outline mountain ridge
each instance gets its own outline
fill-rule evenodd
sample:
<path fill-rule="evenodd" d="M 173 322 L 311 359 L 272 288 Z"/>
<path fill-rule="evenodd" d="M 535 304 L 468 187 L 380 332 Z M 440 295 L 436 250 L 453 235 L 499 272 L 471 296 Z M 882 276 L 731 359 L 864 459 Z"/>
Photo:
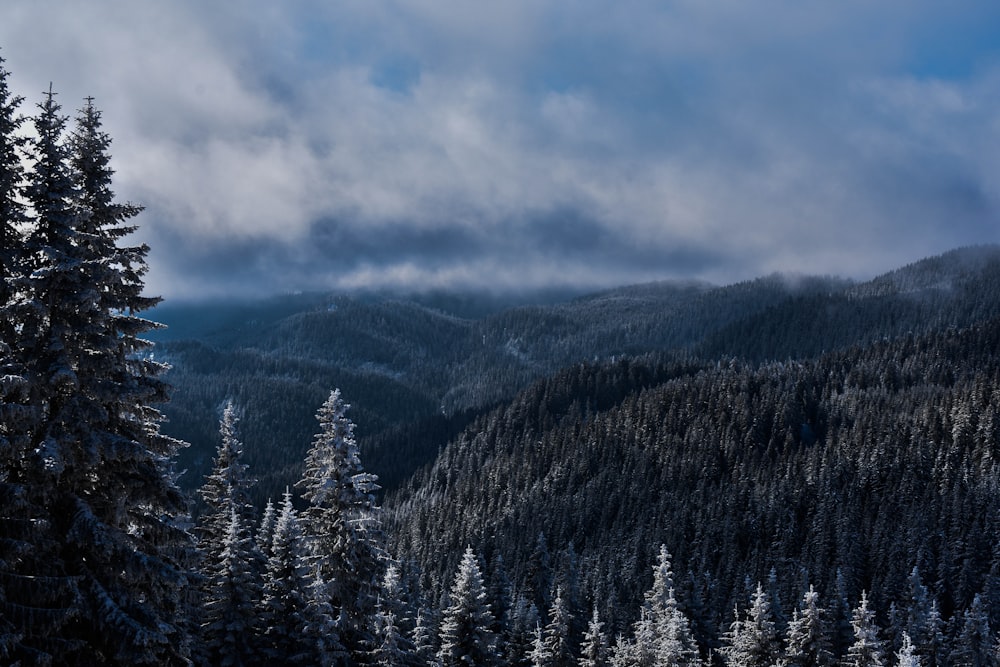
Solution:
<path fill-rule="evenodd" d="M 199 338 L 161 340 L 155 353 L 175 367 L 168 377 L 176 386 L 174 403 L 166 405 L 167 432 L 192 443 L 182 462 L 190 471 L 187 483 L 196 486 L 214 448 L 217 411 L 229 397 L 243 407 L 249 461 L 268 471 L 262 475 L 261 493 L 277 496 L 293 475 L 314 427 L 313 412 L 330 386 L 339 386 L 353 407 L 367 461 L 373 470 L 394 469 L 382 479 L 391 489 L 435 456 L 439 446 L 417 432 L 418 424 L 436 423 L 450 434 L 449 415 L 464 415 L 459 421 L 507 400 L 530 384 L 573 364 L 654 353 L 711 360 L 733 357 L 755 362 L 809 357 L 854 344 L 936 328 L 968 325 L 1000 310 L 1000 246 L 973 246 L 916 262 L 861 283 L 833 277 L 770 275 L 721 287 L 692 282 L 647 283 L 605 290 L 553 304 L 524 304 L 470 319 L 410 301 L 313 294 L 237 308 L 208 321 Z M 424 442 L 410 465 L 401 465 L 392 454 L 404 437 Z M 886 285 L 909 285 L 905 292 Z M 939 287 L 947 279 L 949 292 Z"/>

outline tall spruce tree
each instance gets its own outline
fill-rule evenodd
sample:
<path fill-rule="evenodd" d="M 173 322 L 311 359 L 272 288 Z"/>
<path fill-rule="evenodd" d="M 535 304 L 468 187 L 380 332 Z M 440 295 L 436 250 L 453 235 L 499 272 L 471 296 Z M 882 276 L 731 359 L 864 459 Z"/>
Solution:
<path fill-rule="evenodd" d="M 544 631 L 544 644 L 547 657 L 546 664 L 555 667 L 570 667 L 575 665 L 576 661 L 570 635 L 573 622 L 568 603 L 561 586 L 557 588 L 550 613 L 550 620 Z"/>
<path fill-rule="evenodd" d="M 450 593 L 450 603 L 445 611 L 441 626 L 441 644 L 438 661 L 445 667 L 456 667 L 470 665 L 484 666 L 496 664 L 496 638 L 491 629 L 494 620 L 488 602 L 482 575 L 475 554 L 470 546 L 464 553 Z"/>
<path fill-rule="evenodd" d="M 339 390 L 334 390 L 316 415 L 321 427 L 306 457 L 304 475 L 298 485 L 309 504 L 304 513 L 304 521 L 314 573 L 325 583 L 334 609 L 340 641 L 354 659 L 360 661 L 373 650 L 375 642 L 373 631 L 379 583 L 385 557 L 379 510 L 373 494 L 378 490 L 377 476 L 364 472 L 354 434 L 354 423 L 345 415 L 349 405 L 342 400 Z"/>
<path fill-rule="evenodd" d="M 256 535 L 256 540 L 258 548 L 266 559 L 271 555 L 270 551 L 274 536 L 275 525 L 278 517 L 276 508 L 271 498 L 268 498 L 261 516 L 261 520 Z"/>
<path fill-rule="evenodd" d="M 786 662 L 789 667 L 827 667 L 833 664 L 834 660 L 830 647 L 829 627 L 826 610 L 819 605 L 819 595 L 812 585 L 804 595 L 799 609 L 795 611 L 792 621 L 788 625 L 786 656 Z"/>
<path fill-rule="evenodd" d="M 247 465 L 242 461 L 243 447 L 238 437 L 236 411 L 231 401 L 227 402 L 220 420 L 220 441 L 212 470 L 201 489 L 205 509 L 199 523 L 202 554 L 203 610 L 200 648 L 208 664 L 252 665 L 263 646 L 261 620 L 257 614 L 263 594 L 264 559 L 252 535 L 252 527 L 255 523 L 249 493 L 253 480 L 249 477 Z"/>
<path fill-rule="evenodd" d="M 673 665 L 677 667 L 693 666 L 699 663 L 698 649 L 691 632 L 689 621 L 679 607 L 675 594 L 671 561 L 671 557 L 665 545 L 661 545 L 657 561 L 653 568 L 653 584 L 645 594 L 638 621 L 634 624 L 634 640 L 621 642 L 618 651 L 617 662 L 644 667 L 652 667 L 656 665 Z"/>
<path fill-rule="evenodd" d="M 603 627 L 598 610 L 595 605 L 591 619 L 588 624 L 581 647 L 578 662 L 579 667 L 605 667 L 609 664 L 610 652 L 608 639 Z"/>
<path fill-rule="evenodd" d="M 243 460 L 243 443 L 239 440 L 237 411 L 232 401 L 226 401 L 219 424 L 220 439 L 212 470 L 199 490 L 204 506 L 198 529 L 203 551 L 209 554 L 219 552 L 231 522 L 230 515 L 234 509 L 239 515 L 242 523 L 247 526 L 253 525 L 254 509 L 250 496 L 255 481 L 249 472 L 249 467 Z"/>
<path fill-rule="evenodd" d="M 955 618 L 957 629 L 953 650 L 951 654 L 951 664 L 957 667 L 995 667 L 998 661 L 994 652 L 996 639 L 990 627 L 988 612 L 984 605 L 982 595 L 976 594 L 969 608 Z"/>
<path fill-rule="evenodd" d="M 45 654 L 48 641 L 71 615 L 70 602 L 76 595 L 75 580 L 65 577 L 43 578 L 45 567 L 34 562 L 35 539 L 43 526 L 44 508 L 34 507 L 26 486 L 26 465 L 30 459 L 32 433 L 37 412 L 30 403 L 24 368 L 13 348 L 16 336 L 15 288 L 26 265 L 22 232 L 28 219 L 24 203 L 24 174 L 21 157 L 28 140 L 18 133 L 24 121 L 18 110 L 22 98 L 11 95 L 7 81 L 9 74 L 0 57 L 0 583 L 0 660 L 9 665 Z"/>
<path fill-rule="evenodd" d="M 15 338 L 15 321 L 11 308 L 13 304 L 15 278 L 23 269 L 25 262 L 22 239 L 23 229 L 28 220 L 24 200 L 24 171 L 21 159 L 28 139 L 19 133 L 25 118 L 18 111 L 23 98 L 11 94 L 8 83 L 9 72 L 4 67 L 4 59 L 0 56 L 0 341 L 12 348 Z"/>
<path fill-rule="evenodd" d="M 293 506 L 291 493 L 286 490 L 274 529 L 264 580 L 262 605 L 259 614 L 259 620 L 264 636 L 264 651 L 272 664 L 297 665 L 312 665 L 316 663 L 316 657 L 306 634 L 309 619 L 308 598 L 309 581 L 304 542 L 297 514 Z"/>
<path fill-rule="evenodd" d="M 845 667 L 883 667 L 883 643 L 878 635 L 879 629 L 875 620 L 875 611 L 870 608 L 866 592 L 863 592 L 858 606 L 854 609 L 851 623 L 853 630 L 854 640 L 842 662 Z"/>
<path fill-rule="evenodd" d="M 236 508 L 231 508 L 226 535 L 217 559 L 210 562 L 205 577 L 208 583 L 205 595 L 200 651 L 205 664 L 232 667 L 247 667 L 264 664 L 259 611 L 261 588 L 259 579 L 248 563 L 247 554 L 253 547 L 253 541 L 246 526 Z"/>
<path fill-rule="evenodd" d="M 381 585 L 376 616 L 376 643 L 371 662 L 382 665 L 416 665 L 422 662 L 417 658 L 415 645 L 410 639 L 414 630 L 412 614 L 407 604 L 399 570 L 393 562 L 387 566 Z"/>
<path fill-rule="evenodd" d="M 729 639 L 728 645 L 722 649 L 727 663 L 730 667 L 769 667 L 777 662 L 780 657 L 780 644 L 774 621 L 770 610 L 769 597 L 759 583 L 752 597 L 747 619 L 734 621 L 733 631 Z"/>
<path fill-rule="evenodd" d="M 171 459 L 181 444 L 159 433 L 160 414 L 151 404 L 166 401 L 166 385 L 156 377 L 164 368 L 143 354 L 148 344 L 139 337 L 155 325 L 136 316 L 157 301 L 141 296 L 146 249 L 121 250 L 116 242 L 133 228 L 123 224 L 140 209 L 114 204 L 108 150 L 111 139 L 101 130 L 100 115 L 89 101 L 82 111 L 72 141 L 66 138 L 66 120 L 50 88 L 34 119 L 35 135 L 25 191 L 32 215 L 22 243 L 24 264 L 11 279 L 15 298 L 11 310 L 17 323 L 12 347 L 14 359 L 27 383 L 27 403 L 38 414 L 28 437 L 25 460 L 6 475 L 22 487 L 29 507 L 43 510 L 35 519 L 32 540 L 35 581 L 46 581 L 47 606 L 55 608 L 68 601 L 62 622 L 49 622 L 42 637 L 31 627 L 42 614 L 23 613 L 25 634 L 45 640 L 38 648 L 58 664 L 184 664 L 190 652 L 187 588 L 192 542 L 183 525 L 187 510 L 184 496 L 175 485 Z"/>
<path fill-rule="evenodd" d="M 902 641 L 900 649 L 896 655 L 896 667 L 921 667 L 921 661 L 909 636 L 905 631 L 902 635 Z"/>

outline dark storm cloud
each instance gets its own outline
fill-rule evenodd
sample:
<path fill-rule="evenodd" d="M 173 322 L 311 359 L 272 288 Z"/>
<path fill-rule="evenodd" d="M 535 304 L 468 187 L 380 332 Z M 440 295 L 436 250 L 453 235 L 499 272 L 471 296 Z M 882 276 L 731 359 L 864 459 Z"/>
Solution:
<path fill-rule="evenodd" d="M 70 113 L 84 95 L 93 94 L 106 113 L 122 197 L 146 203 L 141 235 L 153 245 L 150 288 L 167 296 L 342 287 L 602 285 L 672 277 L 728 281 L 776 271 L 866 275 L 959 245 L 1000 240 L 1000 7 L 982 0 L 847 2 L 645 0 L 601 1 L 513 0 L 501 4 L 427 0 L 354 3 L 204 3 L 193 0 L 152 4 L 118 1 L 9 3 L 0 10 L 0 44 L 16 89 L 33 101 L 51 79 Z"/>
<path fill-rule="evenodd" d="M 445 286 L 491 288 L 601 286 L 638 276 L 650 280 L 663 275 L 696 275 L 740 266 L 740 258 L 725 256 L 705 247 L 636 245 L 629 237 L 615 234 L 599 221 L 589 220 L 570 210 L 537 215 L 519 222 L 522 231 L 497 237 L 483 233 L 475 226 L 421 229 L 403 224 L 390 225 L 368 232 L 362 227 L 332 220 L 315 223 L 305 242 L 287 243 L 271 240 L 245 238 L 234 243 L 216 245 L 197 243 L 166 233 L 156 240 L 158 245 L 177 249 L 177 273 L 201 281 L 208 296 L 245 291 L 250 285 L 264 293 L 298 290 L 305 284 L 315 289 L 390 285 L 418 290 Z M 344 276 L 363 275 L 368 282 L 345 282 Z"/>

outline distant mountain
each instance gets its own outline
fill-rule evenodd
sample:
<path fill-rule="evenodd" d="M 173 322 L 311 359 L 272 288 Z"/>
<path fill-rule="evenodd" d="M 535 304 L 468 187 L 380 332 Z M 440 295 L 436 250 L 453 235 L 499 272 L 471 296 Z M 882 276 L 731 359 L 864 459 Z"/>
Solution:
<path fill-rule="evenodd" d="M 619 288 L 551 304 L 552 295 L 524 295 L 510 308 L 502 297 L 467 295 L 296 295 L 241 304 L 164 305 L 153 316 L 169 324 L 155 353 L 175 366 L 168 378 L 176 387 L 165 431 L 193 443 L 182 461 L 188 486 L 199 485 L 215 446 L 215 425 L 222 401 L 232 397 L 243 411 L 242 431 L 248 458 L 261 480 L 260 493 L 276 497 L 296 476 L 316 425 L 312 416 L 331 387 L 340 387 L 353 409 L 368 469 L 380 474 L 386 487 L 393 488 L 434 459 L 440 447 L 479 413 L 514 397 L 518 391 L 573 364 L 653 354 L 710 361 L 733 358 L 755 362 L 810 358 L 821 353 L 902 335 L 972 324 L 1000 313 L 1000 247 L 965 248 L 913 264 L 860 285 L 840 278 L 770 276 L 721 288 L 701 283 L 658 283 Z"/>

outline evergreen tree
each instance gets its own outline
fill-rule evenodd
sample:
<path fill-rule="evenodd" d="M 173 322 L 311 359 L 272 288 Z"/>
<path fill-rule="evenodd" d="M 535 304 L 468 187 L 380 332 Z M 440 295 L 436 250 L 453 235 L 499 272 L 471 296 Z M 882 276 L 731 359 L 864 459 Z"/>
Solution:
<path fill-rule="evenodd" d="M 230 521 L 231 512 L 235 510 L 246 527 L 254 524 L 254 508 L 249 494 L 255 482 L 249 473 L 249 466 L 243 462 L 243 445 L 238 436 L 237 426 L 239 421 L 233 401 L 226 401 L 219 424 L 220 439 L 212 470 L 199 492 L 206 507 L 199 521 L 199 530 L 204 550 L 211 551 L 213 541 L 226 534 Z"/>
<path fill-rule="evenodd" d="M 994 667 L 996 663 L 996 657 L 994 653 L 994 638 L 990 628 L 988 614 L 981 595 L 977 594 L 969 608 L 956 618 L 958 629 L 958 633 L 951 656 L 951 662 L 954 667 Z"/>
<path fill-rule="evenodd" d="M 779 640 L 771 613 L 768 596 L 759 583 L 752 597 L 748 617 L 742 621 L 734 621 L 733 630 L 723 651 L 726 662 L 730 667 L 772 667 L 781 656 Z"/>
<path fill-rule="evenodd" d="M 775 622 L 776 630 L 781 637 L 788 633 L 788 620 L 785 614 L 780 595 L 778 577 L 776 569 L 772 567 L 769 572 L 768 577 L 768 583 L 767 587 L 772 615 Z"/>
<path fill-rule="evenodd" d="M 883 667 L 883 645 L 878 636 L 878 627 L 875 620 L 875 611 L 869 607 L 867 593 L 863 592 L 859 605 L 853 612 L 851 624 L 853 629 L 854 640 L 849 648 L 846 656 L 843 661 L 844 667 Z"/>
<path fill-rule="evenodd" d="M 231 506 L 225 541 L 217 561 L 210 562 L 206 577 L 208 584 L 205 596 L 202 633 L 203 651 L 207 664 L 229 667 L 245 667 L 262 663 L 261 648 L 261 630 L 258 620 L 258 610 L 260 602 L 260 583 L 247 558 L 248 551 L 253 548 L 252 541 L 237 509 Z"/>
<path fill-rule="evenodd" d="M 437 632 L 434 626 L 432 612 L 421 608 L 417 614 L 412 636 L 412 640 L 416 657 L 419 664 L 428 665 L 436 665 L 438 650 L 435 639 Z"/>
<path fill-rule="evenodd" d="M 17 111 L 23 99 L 10 93 L 4 59 L 0 56 L 0 509 L 0 581 L 6 582 L 0 588 L 0 660 L 10 664 L 48 654 L 58 653 L 62 646 L 47 650 L 50 637 L 55 636 L 72 614 L 71 601 L 78 595 L 74 578 L 54 576 L 44 578 L 45 568 L 33 562 L 34 540 L 44 522 L 45 508 L 33 507 L 26 485 L 27 473 L 24 467 L 31 457 L 31 438 L 38 412 L 31 405 L 23 364 L 16 359 L 12 347 L 17 337 L 16 284 L 23 284 L 27 259 L 24 254 L 23 231 L 28 219 L 24 203 L 24 173 L 21 158 L 28 141 L 19 131 L 25 119 Z"/>
<path fill-rule="evenodd" d="M 298 665 L 312 665 L 316 661 L 306 634 L 306 627 L 308 623 L 308 570 L 304 545 L 297 514 L 292 504 L 291 493 L 286 490 L 279 515 L 274 526 L 272 544 L 264 578 L 262 607 L 259 616 L 259 624 L 264 634 L 264 651 L 273 664 Z"/>
<path fill-rule="evenodd" d="M 8 83 L 9 72 L 3 67 L 4 59 L 0 56 L 0 341 L 11 347 L 15 340 L 15 321 L 12 310 L 14 295 L 13 287 L 26 262 L 23 252 L 22 230 L 28 220 L 24 202 L 24 172 L 21 158 L 28 139 L 19 133 L 25 118 L 17 111 L 24 98 L 11 95 Z"/>
<path fill-rule="evenodd" d="M 531 599 L 541 615 L 548 612 L 551 602 L 551 596 L 553 577 L 550 553 L 548 549 L 546 536 L 543 532 L 539 532 L 536 539 L 534 549 L 531 554 L 528 561 L 527 579 L 531 594 Z"/>
<path fill-rule="evenodd" d="M 842 571 L 839 567 L 836 574 L 836 593 L 831 610 L 831 647 L 834 654 L 840 656 L 846 655 L 848 648 L 853 642 L 854 633 L 851 623 L 852 611 L 849 601 L 849 595 L 847 591 L 847 583 Z"/>
<path fill-rule="evenodd" d="M 680 609 L 675 596 L 671 559 L 665 545 L 661 545 L 657 562 L 653 569 L 653 584 L 645 594 L 639 619 L 634 626 L 634 641 L 620 643 L 618 662 L 627 661 L 628 664 L 644 666 L 663 665 L 687 666 L 698 663 L 698 652 L 687 618 Z"/>
<path fill-rule="evenodd" d="M 450 603 L 445 611 L 441 626 L 441 646 L 439 654 L 440 663 L 445 667 L 456 667 L 462 665 L 491 665 L 496 663 L 496 639 L 491 629 L 494 620 L 488 604 L 482 576 L 476 557 L 470 546 L 466 548 L 450 592 Z"/>
<path fill-rule="evenodd" d="M 305 635 L 317 658 L 317 664 L 321 667 L 330 667 L 350 664 L 350 655 L 340 640 L 338 620 L 338 616 L 330 601 L 331 597 L 328 584 L 316 570 L 312 570 L 309 589 Z"/>
<path fill-rule="evenodd" d="M 257 654 L 265 646 L 261 636 L 266 626 L 262 626 L 257 615 L 258 606 L 262 604 L 264 577 L 268 565 L 251 533 L 251 527 L 255 522 L 249 493 L 253 480 L 249 477 L 247 464 L 242 461 L 243 447 L 238 437 L 236 412 L 232 402 L 226 402 L 219 426 L 220 440 L 212 471 L 201 488 L 205 509 L 199 523 L 203 563 L 203 611 L 201 647 L 211 665 L 227 660 L 240 665 L 251 664 Z"/>
<path fill-rule="evenodd" d="M 7 478 L 23 487 L 29 507 L 43 508 L 34 521 L 33 552 L 37 577 L 51 577 L 73 585 L 50 584 L 51 589 L 62 588 L 71 601 L 71 620 L 47 622 L 45 653 L 60 664 L 108 662 L 139 665 L 185 663 L 190 652 L 189 602 L 185 595 L 194 546 L 184 528 L 187 501 L 175 485 L 171 460 L 180 443 L 159 433 L 160 413 L 150 405 L 166 401 L 166 386 L 157 377 L 164 367 L 143 354 L 149 344 L 138 337 L 155 325 L 136 315 L 158 301 L 141 296 L 146 249 L 119 249 L 117 241 L 134 229 L 125 222 L 139 212 L 138 207 L 114 204 L 108 153 L 110 139 L 101 130 L 100 115 L 89 101 L 79 118 L 72 143 L 65 139 L 66 121 L 51 89 L 39 107 L 25 194 L 33 215 L 22 245 L 26 264 L 14 277 L 16 335 L 12 350 L 28 386 L 27 401 L 38 414 L 29 436 L 28 456 Z"/>
<path fill-rule="evenodd" d="M 539 612 L 534 603 L 525 594 L 517 593 L 514 597 L 514 602 L 510 614 L 510 621 L 505 630 L 507 636 L 505 641 L 507 653 L 504 657 L 507 663 L 513 665 L 530 663 L 529 656 L 533 650 L 536 628 L 541 628 L 541 620 Z"/>
<path fill-rule="evenodd" d="M 685 667 L 696 665 L 700 662 L 697 646 L 692 635 L 689 621 L 680 609 L 675 595 L 670 556 L 664 544 L 660 549 L 657 563 L 653 568 L 653 584 L 646 593 L 640 611 L 640 617 L 633 627 L 633 640 L 619 638 L 612 661 L 617 665 L 629 665 L 635 667 L 653 667 L 657 665 L 666 665 Z"/>
<path fill-rule="evenodd" d="M 921 663 L 920 659 L 916 652 L 911 640 L 908 634 L 904 632 L 902 636 L 902 644 L 900 649 L 896 655 L 897 660 L 896 667 L 920 667 Z"/>
<path fill-rule="evenodd" d="M 531 648 L 527 655 L 527 660 L 526 664 L 532 667 L 546 667 L 549 663 L 550 657 L 545 643 L 544 634 L 540 624 L 537 624 L 532 634 Z"/>
<path fill-rule="evenodd" d="M 927 619 L 927 626 L 926 644 L 921 651 L 918 647 L 918 653 L 922 658 L 921 662 L 928 667 L 948 667 L 948 657 L 949 653 L 948 642 L 945 635 L 945 623 L 942 617 L 936 600 L 932 599 Z"/>
<path fill-rule="evenodd" d="M 271 498 L 267 499 L 256 536 L 256 541 L 258 549 L 267 560 L 271 555 L 271 547 L 274 537 L 274 531 L 278 516 L 277 511 Z"/>
<path fill-rule="evenodd" d="M 408 665 L 417 664 L 416 649 L 410 638 L 414 629 L 398 568 L 394 563 L 389 563 L 382 581 L 376 618 L 376 644 L 372 659 L 376 664 L 387 665 Z"/>
<path fill-rule="evenodd" d="M 320 429 L 306 458 L 304 474 L 299 484 L 309 505 L 305 512 L 305 525 L 314 572 L 326 583 L 330 603 L 336 611 L 336 620 L 340 641 L 357 661 L 370 653 L 374 645 L 373 627 L 382 562 L 385 558 L 378 507 L 373 494 L 378 490 L 377 477 L 363 471 L 354 434 L 354 425 L 346 415 L 349 406 L 341 399 L 339 390 L 334 390 L 317 414 Z"/>
<path fill-rule="evenodd" d="M 637 625 L 637 635 L 635 639 L 631 639 L 623 635 L 619 635 L 611 651 L 610 664 L 614 667 L 635 667 L 639 665 L 650 665 L 653 658 L 648 651 L 640 652 L 639 643 L 644 641 L 642 636 L 638 635 L 638 627 L 643 627 L 648 631 L 648 625 Z M 647 647 L 651 645 L 649 641 L 642 643 Z M 642 624 L 644 618 L 640 618 L 639 623 Z M 644 609 L 640 614 L 645 615 Z"/>
<path fill-rule="evenodd" d="M 380 609 L 375 615 L 375 648 L 372 655 L 372 662 L 377 665 L 389 667 L 403 666 L 412 664 L 413 656 L 412 647 L 408 646 L 408 642 L 397 625 L 395 615 L 390 611 Z"/>
<path fill-rule="evenodd" d="M 386 568 L 380 584 L 379 605 L 381 610 L 391 612 L 399 626 L 401 634 L 411 636 L 414 628 L 414 613 L 407 594 L 399 568 L 396 563 L 390 562 Z"/>
<path fill-rule="evenodd" d="M 549 621 L 544 632 L 544 642 L 547 659 L 546 664 L 555 667 L 569 667 L 576 664 L 570 637 L 572 618 L 561 587 L 557 591 L 553 602 Z"/>
<path fill-rule="evenodd" d="M 22 99 L 11 95 L 7 80 L 10 73 L 3 67 L 4 59 L 0 56 L 0 509 L 0 575 L 5 579 L 18 579 L 26 585 L 31 580 L 17 574 L 18 565 L 32 549 L 28 539 L 32 531 L 30 520 L 34 512 L 29 508 L 24 486 L 16 481 L 25 477 L 16 471 L 28 458 L 33 413 L 28 404 L 27 382 L 10 346 L 15 340 L 14 284 L 26 261 L 22 254 L 21 228 L 27 220 L 23 199 L 23 172 L 21 154 L 27 140 L 18 134 L 24 119 L 17 111 Z M 0 658 L 12 662 L 25 633 L 0 610 Z M 27 602 L 8 586 L 0 586 L 0 604 L 6 605 Z"/>
<path fill-rule="evenodd" d="M 602 629 L 604 625 L 600 620 L 598 610 L 595 606 L 583 640 L 578 661 L 579 667 L 607 667 L 610 654 L 607 636 Z"/>
<path fill-rule="evenodd" d="M 564 602 L 570 616 L 569 639 L 570 646 L 578 647 L 582 641 L 587 622 L 581 601 L 580 578 L 580 566 L 579 557 L 573 542 L 570 542 L 567 547 L 560 555 L 559 560 L 560 564 L 556 578 L 556 587 L 562 587 Z"/>
<path fill-rule="evenodd" d="M 34 415 L 28 403 L 28 388 L 25 379 L 17 373 L 9 348 L 0 340 L 0 590 L 0 659 L 6 664 L 41 662 L 70 648 L 65 641 L 58 639 L 59 632 L 74 613 L 73 604 L 77 598 L 76 580 L 45 568 L 47 563 L 35 561 L 39 534 L 44 526 L 44 508 L 33 507 L 18 470 L 29 457 L 30 436 Z"/>
<path fill-rule="evenodd" d="M 895 647 L 901 646 L 903 632 L 910 637 L 917 655 L 924 667 L 946 667 L 948 655 L 944 631 L 944 623 L 935 597 L 923 583 L 919 567 L 913 566 L 908 579 L 908 593 L 905 605 L 899 615 L 898 622 L 894 623 L 896 632 L 893 637 Z"/>
<path fill-rule="evenodd" d="M 511 635 L 510 630 L 513 622 L 512 615 L 514 603 L 513 585 L 508 576 L 502 556 L 498 550 L 494 555 L 490 563 L 488 575 L 488 591 L 490 607 L 495 619 L 493 630 L 498 642 L 498 654 L 501 659 L 509 663 L 519 647 L 510 645 Z"/>
<path fill-rule="evenodd" d="M 811 585 L 803 598 L 800 609 L 795 612 L 793 620 L 789 623 L 786 652 L 786 662 L 789 667 L 827 667 L 833 663 L 833 656 L 830 650 L 830 641 L 826 610 L 819 606 L 819 595 Z"/>

